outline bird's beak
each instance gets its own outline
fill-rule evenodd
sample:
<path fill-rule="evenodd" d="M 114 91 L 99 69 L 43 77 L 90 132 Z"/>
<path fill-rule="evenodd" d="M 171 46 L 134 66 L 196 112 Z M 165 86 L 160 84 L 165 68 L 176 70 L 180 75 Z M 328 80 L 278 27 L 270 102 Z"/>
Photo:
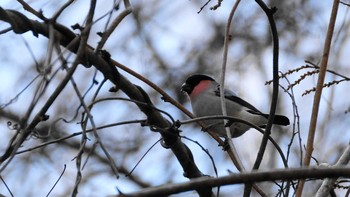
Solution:
<path fill-rule="evenodd" d="M 181 88 L 181 92 L 184 93 L 189 93 L 191 91 L 191 87 L 186 83 L 185 83 L 183 84 L 182 84 Z"/>

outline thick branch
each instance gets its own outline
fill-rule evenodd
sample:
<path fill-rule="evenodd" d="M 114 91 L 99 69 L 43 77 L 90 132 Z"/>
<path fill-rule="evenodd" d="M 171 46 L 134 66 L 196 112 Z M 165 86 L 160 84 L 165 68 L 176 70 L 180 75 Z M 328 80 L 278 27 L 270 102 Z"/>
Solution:
<path fill-rule="evenodd" d="M 167 184 L 167 185 L 150 188 L 145 189 L 139 192 L 124 194 L 117 195 L 117 197 L 131 197 L 135 196 L 140 197 L 153 196 L 167 196 L 173 194 L 189 191 L 200 188 L 205 187 L 213 187 L 236 184 L 251 183 L 261 182 L 268 181 L 289 181 L 301 179 L 312 178 L 318 179 L 325 178 L 329 178 L 341 176 L 344 177 L 350 177 L 350 169 L 348 168 L 336 167 L 338 168 L 315 168 L 293 169 L 282 169 L 270 171 L 263 171 L 245 172 L 237 174 L 233 174 L 226 176 L 216 178 L 206 177 L 197 178 L 192 180 L 188 182 L 173 184 Z"/>
<path fill-rule="evenodd" d="M 184 171 L 184 175 L 189 178 L 193 178 L 203 176 L 195 164 L 191 153 L 188 147 L 182 143 L 178 135 L 178 130 L 170 124 L 168 120 L 163 117 L 158 111 L 146 105 L 137 104 L 140 109 L 147 117 L 148 123 L 151 127 L 160 128 L 160 133 L 162 136 L 165 146 L 171 149 L 175 156 L 176 156 Z M 139 87 L 133 84 L 123 76 L 119 74 L 115 67 L 107 62 L 105 60 L 101 55 L 94 52 L 92 47 L 86 47 L 85 53 L 80 61 L 84 66 L 89 67 L 92 65 L 98 69 L 105 77 L 119 88 L 130 98 L 151 105 L 150 100 L 145 92 Z M 0 7 L 0 19 L 11 24 L 13 31 L 19 35 L 28 31 L 32 31 L 35 36 L 42 35 L 49 38 L 49 25 L 41 22 L 30 20 L 25 16 L 17 11 L 9 10 L 5 10 Z M 54 37 L 63 47 L 65 47 L 74 53 L 76 53 L 79 45 L 75 43 L 71 43 L 77 36 L 70 30 L 64 26 L 56 23 L 52 24 L 55 29 Z M 202 187 L 196 191 L 202 196 L 212 196 L 211 188 L 204 188 Z M 7 152 L 12 149 L 11 145 L 6 153 L 0 158 L 1 162 L 5 161 L 12 153 Z M 28 136 L 32 132 L 27 132 Z"/>

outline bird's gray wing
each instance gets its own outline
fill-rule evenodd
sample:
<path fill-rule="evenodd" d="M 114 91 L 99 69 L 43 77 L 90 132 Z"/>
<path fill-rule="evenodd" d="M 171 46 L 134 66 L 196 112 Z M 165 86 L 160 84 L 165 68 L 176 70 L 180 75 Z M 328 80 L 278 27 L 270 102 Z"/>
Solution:
<path fill-rule="evenodd" d="M 225 98 L 229 100 L 245 107 L 249 109 L 246 111 L 252 114 L 253 114 L 265 117 L 267 120 L 269 116 L 269 114 L 267 114 L 263 113 L 256 108 L 252 105 L 246 101 L 237 96 L 235 93 L 231 93 L 230 91 L 224 91 Z M 285 126 L 290 124 L 289 119 L 286 117 L 282 115 L 275 115 L 275 117 L 273 123 L 274 124 L 283 125 Z M 218 96 L 220 96 L 220 92 L 218 87 L 216 91 L 215 90 L 215 95 Z M 264 125 L 260 125 L 258 126 L 262 126 Z"/>
<path fill-rule="evenodd" d="M 256 108 L 252 105 L 246 101 L 237 96 L 236 94 L 231 91 L 225 90 L 224 93 L 225 98 L 236 103 L 245 107 L 251 110 L 247 110 L 248 112 L 259 115 L 263 115 L 263 113 L 261 112 Z M 216 95 L 219 96 L 220 96 L 220 92 L 218 88 L 215 92 Z"/>

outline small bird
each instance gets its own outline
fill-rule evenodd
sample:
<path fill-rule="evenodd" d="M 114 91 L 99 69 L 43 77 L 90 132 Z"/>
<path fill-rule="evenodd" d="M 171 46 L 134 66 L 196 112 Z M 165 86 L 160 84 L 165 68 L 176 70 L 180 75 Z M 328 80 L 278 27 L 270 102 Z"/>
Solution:
<path fill-rule="evenodd" d="M 206 75 L 196 74 L 189 77 L 181 87 L 181 91 L 187 93 L 190 99 L 193 111 L 194 114 L 198 117 L 220 115 L 222 115 L 222 112 L 220 96 L 220 84 L 216 82 L 213 78 Z M 244 120 L 263 128 L 266 126 L 269 115 L 261 112 L 251 104 L 239 97 L 233 92 L 225 89 L 224 93 L 227 111 L 227 115 Z M 226 132 L 224 122 L 222 119 L 209 119 L 201 121 L 208 127 L 204 130 L 210 130 L 222 137 L 226 137 Z M 226 126 L 230 127 L 231 134 L 233 138 L 241 136 L 251 127 L 243 123 L 234 122 Z M 281 125 L 285 126 L 290 124 L 289 120 L 287 117 L 280 115 L 275 115 L 273 124 Z"/>

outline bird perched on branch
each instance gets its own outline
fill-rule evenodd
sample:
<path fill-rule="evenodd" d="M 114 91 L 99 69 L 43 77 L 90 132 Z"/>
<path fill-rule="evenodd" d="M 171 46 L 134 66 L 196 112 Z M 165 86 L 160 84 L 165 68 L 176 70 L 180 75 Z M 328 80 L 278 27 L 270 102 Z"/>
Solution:
<path fill-rule="evenodd" d="M 198 117 L 208 116 L 223 115 L 222 110 L 220 96 L 220 85 L 213 78 L 206 75 L 197 74 L 189 77 L 182 86 L 181 91 L 187 93 L 190 99 L 193 111 L 194 114 Z M 263 128 L 266 126 L 269 115 L 261 112 L 251 104 L 239 97 L 231 91 L 225 89 L 224 94 L 226 103 L 227 115 L 236 118 L 241 119 Z M 201 121 L 206 124 L 207 128 L 205 130 L 209 129 L 222 137 L 226 136 L 225 126 L 229 126 L 232 137 L 238 137 L 244 134 L 252 126 L 242 123 L 229 121 L 230 125 L 224 125 L 223 119 L 208 119 Z M 289 120 L 287 117 L 280 115 L 275 115 L 273 122 L 273 124 L 286 126 L 289 125 Z"/>

